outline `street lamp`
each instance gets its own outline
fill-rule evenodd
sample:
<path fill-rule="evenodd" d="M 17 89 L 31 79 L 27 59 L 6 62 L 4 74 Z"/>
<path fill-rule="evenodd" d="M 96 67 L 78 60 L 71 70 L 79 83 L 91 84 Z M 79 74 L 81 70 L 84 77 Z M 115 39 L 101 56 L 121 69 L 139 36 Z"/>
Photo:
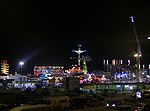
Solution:
<path fill-rule="evenodd" d="M 148 37 L 148 40 L 150 40 L 150 37 Z"/>
<path fill-rule="evenodd" d="M 22 75 L 22 67 L 24 64 L 24 62 L 22 61 L 20 62 L 19 63 L 19 64 L 21 68 L 21 72 L 20 72 Z"/>
<path fill-rule="evenodd" d="M 141 82 L 140 69 L 140 57 L 143 55 L 136 53 L 135 52 L 134 56 L 136 59 L 136 68 L 137 78 L 137 82 Z"/>

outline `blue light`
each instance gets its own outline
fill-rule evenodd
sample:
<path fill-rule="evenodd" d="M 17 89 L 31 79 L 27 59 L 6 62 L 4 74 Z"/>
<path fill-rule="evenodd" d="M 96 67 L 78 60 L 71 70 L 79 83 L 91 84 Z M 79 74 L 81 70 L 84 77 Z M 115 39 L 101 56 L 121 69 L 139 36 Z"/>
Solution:
<path fill-rule="evenodd" d="M 41 79 L 46 79 L 46 75 L 44 74 L 42 74 L 38 77 Z"/>

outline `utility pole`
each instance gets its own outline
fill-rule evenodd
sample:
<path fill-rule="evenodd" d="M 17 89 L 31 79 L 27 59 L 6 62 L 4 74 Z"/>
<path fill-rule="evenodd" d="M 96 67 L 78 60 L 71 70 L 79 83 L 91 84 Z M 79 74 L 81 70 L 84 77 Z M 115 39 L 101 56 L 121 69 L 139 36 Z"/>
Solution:
<path fill-rule="evenodd" d="M 138 36 L 137 35 L 136 29 L 134 23 L 134 17 L 132 16 L 130 17 L 133 27 L 135 36 L 137 45 L 137 51 L 135 55 L 134 56 L 136 59 L 136 69 L 137 77 L 137 81 L 138 83 L 141 82 L 140 68 L 140 58 L 142 55 L 141 48 Z"/>

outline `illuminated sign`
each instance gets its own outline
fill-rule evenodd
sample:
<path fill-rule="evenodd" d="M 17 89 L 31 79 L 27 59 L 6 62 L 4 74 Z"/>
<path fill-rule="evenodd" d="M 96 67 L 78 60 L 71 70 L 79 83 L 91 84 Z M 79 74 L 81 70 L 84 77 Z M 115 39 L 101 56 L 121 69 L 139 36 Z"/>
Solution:
<path fill-rule="evenodd" d="M 7 60 L 3 60 L 1 64 L 1 74 L 9 74 L 9 63 L 8 65 Z"/>

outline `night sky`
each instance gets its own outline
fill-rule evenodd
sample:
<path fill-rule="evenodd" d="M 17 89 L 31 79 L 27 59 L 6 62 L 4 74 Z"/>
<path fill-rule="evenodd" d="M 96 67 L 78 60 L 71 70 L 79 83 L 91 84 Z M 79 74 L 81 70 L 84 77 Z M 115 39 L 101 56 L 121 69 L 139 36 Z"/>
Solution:
<path fill-rule="evenodd" d="M 141 59 L 143 64 L 149 64 L 150 59 L 150 41 L 146 39 L 150 34 L 150 5 L 148 2 L 140 1 L 132 2 L 131 0 L 123 2 L 122 0 L 115 2 L 114 0 L 110 1 L 106 0 L 92 1 L 73 1 L 65 2 L 64 0 L 60 1 L 51 0 L 47 1 L 41 0 L 6 0 L 0 3 L 0 34 L 1 38 L 0 47 L 0 60 L 7 59 L 10 65 L 10 72 L 12 73 L 19 70 L 18 68 L 18 64 L 20 60 L 25 60 L 24 71 L 32 73 L 34 65 L 63 65 L 67 67 L 73 63 L 78 62 L 75 60 L 71 60 L 70 57 L 77 57 L 77 54 L 73 53 L 72 50 L 78 49 L 77 44 L 81 44 L 83 46 L 81 48 L 88 51 L 83 55 L 90 55 L 91 60 L 88 64 L 89 69 L 102 69 L 103 59 L 112 59 L 116 58 L 127 59 L 132 59 L 134 60 L 133 56 L 136 51 L 136 42 L 132 24 L 129 18 L 132 14 L 135 18 L 135 25 L 138 36 L 140 40 L 141 48 L 143 55 Z"/>

